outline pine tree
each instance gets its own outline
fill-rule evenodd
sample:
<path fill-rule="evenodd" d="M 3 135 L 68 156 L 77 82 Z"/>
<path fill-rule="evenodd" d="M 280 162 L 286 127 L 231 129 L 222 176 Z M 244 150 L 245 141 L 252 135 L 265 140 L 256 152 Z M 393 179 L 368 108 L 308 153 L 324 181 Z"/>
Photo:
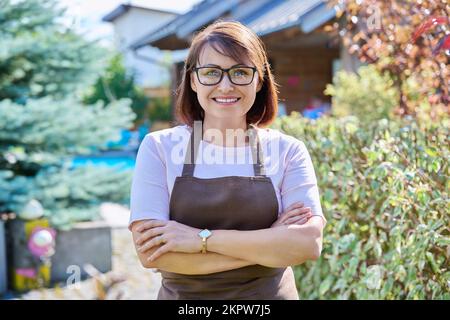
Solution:
<path fill-rule="evenodd" d="M 104 201 L 127 202 L 131 176 L 129 172 L 97 167 L 71 168 L 72 156 L 82 154 L 88 154 L 102 149 L 108 141 L 120 138 L 120 130 L 131 126 L 134 116 L 130 106 L 131 101 L 126 99 L 118 100 L 106 106 L 100 102 L 91 106 L 82 105 L 82 94 L 92 85 L 104 66 L 101 58 L 109 55 L 101 47 L 84 39 L 68 28 L 63 26 L 59 19 L 64 13 L 62 9 L 58 9 L 55 1 L 28 0 L 24 1 L 0 0 L 0 212 L 19 212 L 26 203 L 34 198 L 43 204 L 46 214 L 55 227 L 63 228 L 75 221 L 96 219 L 98 205 Z"/>

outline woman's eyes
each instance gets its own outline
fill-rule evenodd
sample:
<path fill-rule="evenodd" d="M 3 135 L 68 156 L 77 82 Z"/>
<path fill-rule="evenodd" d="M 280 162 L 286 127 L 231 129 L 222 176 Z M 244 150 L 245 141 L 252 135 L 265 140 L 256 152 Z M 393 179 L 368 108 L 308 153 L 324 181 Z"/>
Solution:
<path fill-rule="evenodd" d="M 231 75 L 234 76 L 245 76 L 249 74 L 245 69 L 234 69 L 233 71 L 232 69 Z"/>
<path fill-rule="evenodd" d="M 217 69 L 206 69 L 202 71 L 201 74 L 207 76 L 219 76 L 221 75 L 221 71 Z M 247 70 L 243 69 L 233 69 L 231 70 L 230 71 L 230 75 L 233 76 L 245 76 L 249 75 L 249 72 Z"/>
<path fill-rule="evenodd" d="M 211 69 L 207 69 L 203 71 L 202 74 L 208 76 L 220 76 L 220 72 L 219 70 Z"/>

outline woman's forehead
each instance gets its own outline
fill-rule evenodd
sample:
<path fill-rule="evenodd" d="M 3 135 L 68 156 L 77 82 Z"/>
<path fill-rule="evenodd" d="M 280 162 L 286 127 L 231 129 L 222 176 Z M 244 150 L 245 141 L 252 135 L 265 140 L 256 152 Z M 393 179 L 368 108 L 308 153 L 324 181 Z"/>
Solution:
<path fill-rule="evenodd" d="M 207 44 L 205 44 L 201 51 L 199 55 L 198 62 L 200 66 L 209 65 L 215 65 L 219 66 L 223 68 L 228 68 L 240 64 L 251 66 L 252 64 L 249 59 L 245 56 L 239 59 L 239 61 L 235 60 L 234 58 L 220 52 L 216 49 L 220 49 Z"/>

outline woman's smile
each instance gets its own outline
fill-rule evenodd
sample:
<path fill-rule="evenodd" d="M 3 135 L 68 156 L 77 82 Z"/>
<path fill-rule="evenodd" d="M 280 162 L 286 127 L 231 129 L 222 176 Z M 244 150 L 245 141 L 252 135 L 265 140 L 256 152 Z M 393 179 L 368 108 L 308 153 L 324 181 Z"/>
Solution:
<path fill-rule="evenodd" d="M 216 103 L 216 104 L 224 106 L 231 106 L 236 105 L 241 98 L 240 97 L 228 96 L 218 96 L 211 99 Z"/>

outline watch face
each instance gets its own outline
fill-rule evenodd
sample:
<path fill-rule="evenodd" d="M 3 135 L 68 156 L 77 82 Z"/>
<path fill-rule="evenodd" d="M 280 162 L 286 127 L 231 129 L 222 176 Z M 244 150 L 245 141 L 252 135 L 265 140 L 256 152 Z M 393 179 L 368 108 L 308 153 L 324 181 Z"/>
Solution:
<path fill-rule="evenodd" d="M 210 236 L 211 234 L 211 232 L 209 230 L 206 229 L 202 230 L 200 233 L 199 231 L 199 236 L 203 238 L 206 238 Z"/>

